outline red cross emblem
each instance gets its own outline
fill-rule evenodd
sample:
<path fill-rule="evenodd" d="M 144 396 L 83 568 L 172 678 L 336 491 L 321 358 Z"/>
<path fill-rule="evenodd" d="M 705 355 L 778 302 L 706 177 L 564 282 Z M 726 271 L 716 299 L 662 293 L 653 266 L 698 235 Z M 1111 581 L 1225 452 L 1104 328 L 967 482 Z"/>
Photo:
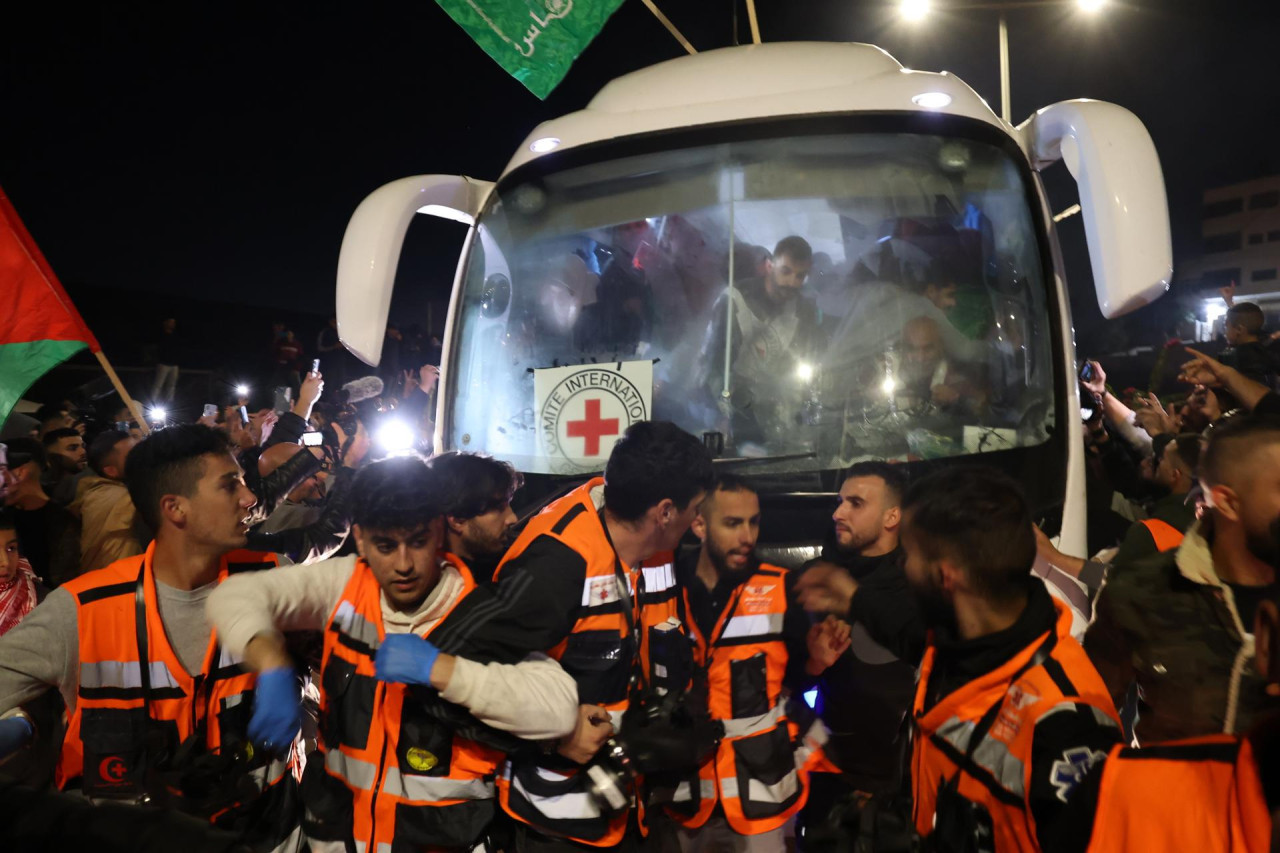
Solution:
<path fill-rule="evenodd" d="M 565 422 L 566 436 L 584 439 L 584 456 L 598 456 L 600 452 L 600 444 L 603 437 L 619 435 L 620 431 L 620 420 L 616 418 L 601 418 L 601 401 L 597 398 L 584 401 L 585 411 L 583 420 Z"/>

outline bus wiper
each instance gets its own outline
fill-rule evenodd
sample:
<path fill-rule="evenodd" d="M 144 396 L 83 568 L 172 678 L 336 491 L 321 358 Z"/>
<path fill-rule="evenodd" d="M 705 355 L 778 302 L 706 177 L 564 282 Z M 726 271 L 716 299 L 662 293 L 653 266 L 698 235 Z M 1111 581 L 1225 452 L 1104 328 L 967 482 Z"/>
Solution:
<path fill-rule="evenodd" d="M 717 458 L 712 460 L 712 465 L 745 465 L 753 463 L 789 461 L 816 458 L 817 454 L 813 452 L 765 456 L 752 456 Z"/>

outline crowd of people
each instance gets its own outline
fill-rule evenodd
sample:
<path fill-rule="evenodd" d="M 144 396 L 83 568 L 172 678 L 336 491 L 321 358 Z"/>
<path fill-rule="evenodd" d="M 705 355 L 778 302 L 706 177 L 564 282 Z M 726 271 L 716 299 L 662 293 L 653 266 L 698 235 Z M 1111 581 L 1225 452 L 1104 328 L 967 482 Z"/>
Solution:
<path fill-rule="evenodd" d="M 1232 346 L 1219 360 L 1191 350 L 1181 373 L 1190 393 L 1169 410 L 1152 397 L 1136 412 L 1109 391 L 1103 366 L 1091 361 L 1080 379 L 1086 397 L 1090 559 L 1064 554 L 1036 524 L 1019 484 L 995 469 L 955 464 L 916 478 L 908 466 L 865 460 L 843 472 L 821 556 L 795 567 L 760 559 L 761 484 L 716 466 L 703 442 L 666 421 L 639 421 L 615 445 L 601 476 L 582 481 L 520 524 L 512 507 L 523 479 L 508 463 L 480 454 L 378 446 L 392 396 L 359 378 L 327 393 L 320 369 L 299 370 L 296 340 L 281 335 L 275 381 L 293 389 L 287 411 L 253 411 L 239 399 L 190 423 L 98 429 L 57 403 L 40 411 L 35 434 L 0 443 L 0 780 L 11 808 L 4 833 L 20 849 L 150 849 L 563 851 L 596 848 L 759 851 L 807 851 L 954 850 L 1268 849 L 1280 800 L 1280 583 L 1280 402 L 1250 309 L 1236 305 L 1226 319 Z M 398 414 L 421 429 L 439 371 L 425 364 L 394 395 Z M 786 269 L 760 287 L 785 286 Z"/>

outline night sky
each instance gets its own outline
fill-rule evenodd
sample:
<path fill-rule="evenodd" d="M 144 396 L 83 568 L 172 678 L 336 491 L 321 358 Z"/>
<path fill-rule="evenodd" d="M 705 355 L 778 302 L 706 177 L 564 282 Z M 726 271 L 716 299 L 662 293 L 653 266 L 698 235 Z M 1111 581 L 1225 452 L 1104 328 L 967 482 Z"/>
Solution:
<path fill-rule="evenodd" d="M 431 0 L 414 2 L 206 5 L 191 9 L 30 4 L 6 13 L 0 181 L 58 274 L 73 288 L 124 288 L 319 313 L 331 311 L 337 255 L 347 218 L 362 198 L 384 182 L 420 172 L 462 173 L 492 180 L 528 131 L 540 120 L 581 108 L 609 78 L 684 53 L 638 0 L 627 0 L 554 93 L 542 103 L 493 63 Z M 1112 2 L 1100 16 L 1084 19 L 1069 3 L 1009 12 L 1015 122 L 1055 100 L 1091 96 L 1131 108 L 1147 124 L 1162 159 L 1170 199 L 1176 260 L 1198 252 L 1200 196 L 1205 187 L 1279 171 L 1276 13 L 1254 12 L 1262 3 Z M 953 71 L 998 108 L 997 26 L 993 11 L 946 12 L 916 27 L 900 23 L 891 3 L 824 0 L 757 0 L 764 40 L 845 40 L 877 43 L 910 68 Z M 456 260 L 459 225 L 427 223 L 414 225 L 399 290 L 444 299 Z M 657 0 L 699 50 L 733 43 L 731 0 Z M 1077 291 L 1091 293 L 1078 216 L 1059 230 Z M 1058 165 L 1049 181 L 1055 210 L 1075 202 L 1074 187 Z M 1075 300 L 1077 327 L 1097 322 L 1091 296 Z M 162 312 L 163 298 L 118 308 Z M 739 6 L 740 40 L 749 41 L 746 14 Z M 90 325 L 111 322 L 99 306 Z"/>

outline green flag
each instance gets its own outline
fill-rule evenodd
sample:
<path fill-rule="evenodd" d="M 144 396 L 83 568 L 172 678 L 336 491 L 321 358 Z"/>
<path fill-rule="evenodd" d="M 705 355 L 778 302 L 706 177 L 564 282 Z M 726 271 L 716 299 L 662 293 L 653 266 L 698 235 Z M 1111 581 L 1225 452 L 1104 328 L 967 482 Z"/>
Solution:
<path fill-rule="evenodd" d="M 545 98 L 562 80 L 575 59 L 600 31 L 609 17 L 624 0 L 437 0 L 438 4 L 457 22 L 486 53 L 539 98 Z"/>

